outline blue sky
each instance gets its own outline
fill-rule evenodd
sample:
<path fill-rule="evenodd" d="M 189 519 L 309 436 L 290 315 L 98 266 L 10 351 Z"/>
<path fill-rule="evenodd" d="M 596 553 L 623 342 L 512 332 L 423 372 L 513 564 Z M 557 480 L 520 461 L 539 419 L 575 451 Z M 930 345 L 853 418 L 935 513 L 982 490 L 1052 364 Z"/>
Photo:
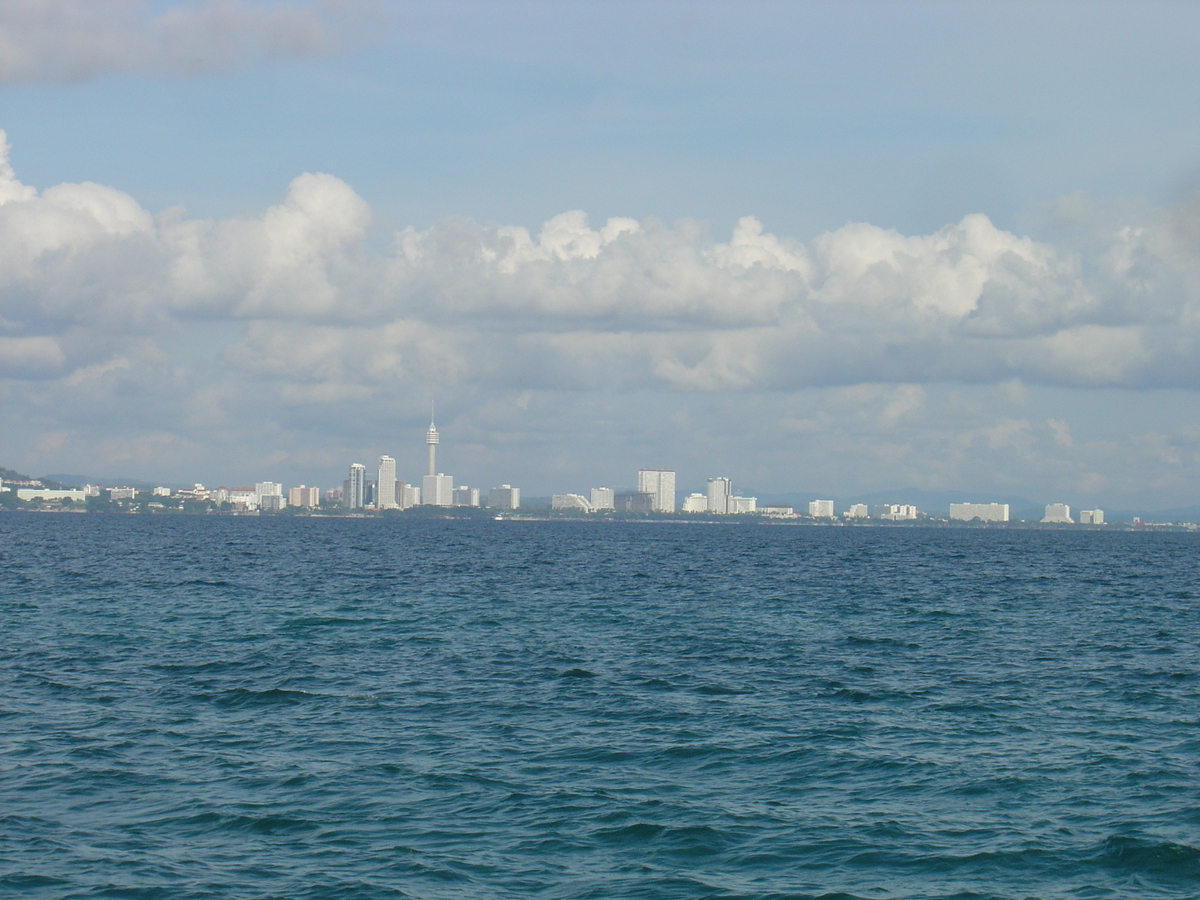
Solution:
<path fill-rule="evenodd" d="M 0 117 L 13 170 L 0 216 L 11 250 L 0 259 L 0 398 L 18 424 L 0 434 L 0 463 L 30 470 L 142 475 L 163 481 L 338 483 L 347 464 L 389 453 L 419 474 L 423 409 L 438 398 L 446 466 L 465 484 L 520 483 L 532 494 L 630 484 L 638 466 L 677 466 L 682 490 L 720 473 L 763 495 L 803 490 L 839 496 L 903 486 L 1092 504 L 1171 506 L 1200 502 L 1196 348 L 1200 301 L 1195 184 L 1200 171 L 1200 8 L 1187 3 L 298 3 L 17 0 L 0 13 L 0 87 Z"/>

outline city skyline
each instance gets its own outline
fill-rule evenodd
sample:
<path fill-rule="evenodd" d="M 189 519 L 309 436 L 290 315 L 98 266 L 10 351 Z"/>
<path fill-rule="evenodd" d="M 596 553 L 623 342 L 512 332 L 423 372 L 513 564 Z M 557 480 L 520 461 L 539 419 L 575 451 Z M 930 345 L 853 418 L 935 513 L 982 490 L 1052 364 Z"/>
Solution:
<path fill-rule="evenodd" d="M 18 469 L 232 485 L 257 472 L 290 484 L 326 483 L 353 458 L 374 470 L 391 453 L 400 472 L 422 472 L 422 447 L 395 446 L 396 435 L 425 427 L 432 397 L 457 446 L 442 467 L 486 486 L 512 482 L 535 496 L 623 481 L 641 465 L 670 465 L 690 491 L 721 472 L 762 497 L 811 491 L 842 498 L 905 488 L 970 497 L 1059 497 L 1080 508 L 1170 508 L 1200 504 L 1200 283 L 1195 105 L 1200 64 L 1187 37 L 1200 30 L 1200 7 L 1175 3 L 785 3 L 369 4 L 45 0 L 46 17 L 0 7 L 0 42 L 23 51 L 0 62 L 0 398 L 6 411 L 0 457 Z"/>

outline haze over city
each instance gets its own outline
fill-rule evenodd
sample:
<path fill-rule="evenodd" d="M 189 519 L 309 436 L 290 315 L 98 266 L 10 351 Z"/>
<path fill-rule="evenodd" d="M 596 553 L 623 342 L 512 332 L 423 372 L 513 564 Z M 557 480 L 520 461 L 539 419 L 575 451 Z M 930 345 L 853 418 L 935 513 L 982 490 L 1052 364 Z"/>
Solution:
<path fill-rule="evenodd" d="M 719 473 L 759 495 L 849 496 L 897 488 L 1062 500 L 1078 507 L 1179 507 L 1200 503 L 1200 301 L 1196 6 L 1183 4 L 1005 3 L 139 3 L 132 0 L 18 0 L 0 7 L 0 333 L 0 464 L 35 475 L 61 473 L 162 482 L 339 484 L 349 463 L 393 455 L 399 472 L 422 473 L 430 402 L 436 400 L 445 468 L 472 485 L 519 484 L 526 494 L 547 496 L 600 483 L 626 488 L 639 467 L 670 467 L 688 487 Z"/>

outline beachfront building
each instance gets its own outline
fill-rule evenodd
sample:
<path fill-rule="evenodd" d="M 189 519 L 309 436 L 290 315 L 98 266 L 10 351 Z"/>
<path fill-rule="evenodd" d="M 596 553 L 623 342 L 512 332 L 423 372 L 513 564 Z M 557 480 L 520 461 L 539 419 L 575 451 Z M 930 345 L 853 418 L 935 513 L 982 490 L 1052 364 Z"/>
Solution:
<path fill-rule="evenodd" d="M 729 501 L 729 514 L 742 514 L 755 513 L 757 509 L 757 497 L 730 496 Z"/>
<path fill-rule="evenodd" d="M 593 509 L 588 499 L 579 494 L 571 493 L 566 494 L 558 494 L 552 495 L 552 499 L 551 508 L 555 510 L 573 510 L 588 513 L 592 512 Z"/>
<path fill-rule="evenodd" d="M 1068 504 L 1060 503 L 1053 503 L 1045 506 L 1045 512 L 1041 523 L 1070 524 L 1075 523 L 1070 514 L 1070 508 Z"/>
<path fill-rule="evenodd" d="M 615 490 L 605 487 L 596 487 L 590 489 L 589 503 L 594 511 L 609 511 L 615 509 Z"/>
<path fill-rule="evenodd" d="M 659 512 L 674 512 L 676 508 L 675 479 L 675 474 L 674 470 L 650 469 L 643 469 L 638 471 L 638 492 L 651 494 L 653 498 L 652 503 L 652 511 Z"/>
<path fill-rule="evenodd" d="M 834 518 L 834 501 L 830 500 L 815 500 L 808 503 L 808 516 L 815 518 Z"/>
<path fill-rule="evenodd" d="M 707 511 L 716 514 L 727 514 L 731 512 L 729 501 L 732 494 L 731 479 L 724 477 L 708 478 L 707 485 Z"/>
<path fill-rule="evenodd" d="M 1101 525 L 1105 524 L 1104 511 L 1100 509 L 1095 509 L 1091 510 L 1081 510 L 1079 514 L 1079 520 L 1080 524 L 1097 525 Z"/>
<path fill-rule="evenodd" d="M 991 503 L 986 504 L 963 502 L 950 504 L 949 511 L 949 519 L 954 521 L 1009 522 L 1009 504 Z"/>
<path fill-rule="evenodd" d="M 708 499 L 705 494 L 697 493 L 693 493 L 685 497 L 682 502 L 681 511 L 685 513 L 703 513 L 708 512 Z"/>
<path fill-rule="evenodd" d="M 344 490 L 343 503 L 345 508 L 352 509 L 360 509 L 364 508 L 366 481 L 364 464 L 355 463 L 350 466 L 348 478 Z"/>
<path fill-rule="evenodd" d="M 383 454 L 379 459 L 376 486 L 376 506 L 380 509 L 395 509 L 400 507 L 396 500 L 396 462 L 394 458 Z"/>
<path fill-rule="evenodd" d="M 489 492 L 487 504 L 489 508 L 501 510 L 517 510 L 520 505 L 520 489 L 507 484 L 492 488 Z"/>

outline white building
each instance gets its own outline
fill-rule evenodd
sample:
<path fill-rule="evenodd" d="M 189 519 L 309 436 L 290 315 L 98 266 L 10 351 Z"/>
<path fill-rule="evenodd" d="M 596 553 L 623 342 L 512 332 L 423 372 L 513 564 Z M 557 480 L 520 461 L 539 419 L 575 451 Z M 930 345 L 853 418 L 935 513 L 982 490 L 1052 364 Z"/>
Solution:
<path fill-rule="evenodd" d="M 972 521 L 977 519 L 982 522 L 1009 522 L 1009 504 L 991 503 L 985 504 L 964 502 L 950 504 L 949 511 L 949 519 L 957 521 Z"/>
<path fill-rule="evenodd" d="M 672 512 L 676 511 L 675 472 L 671 470 L 651 469 L 643 469 L 638 471 L 638 492 L 652 494 L 652 510 L 656 512 Z"/>
<path fill-rule="evenodd" d="M 349 475 L 344 493 L 343 503 L 346 508 L 353 509 L 360 509 L 364 507 L 366 478 L 364 465 L 356 463 L 350 466 Z"/>
<path fill-rule="evenodd" d="M 256 483 L 255 489 L 256 495 L 256 505 L 262 508 L 264 497 L 283 497 L 282 485 L 278 483 L 266 482 Z M 284 501 L 283 505 L 287 505 Z"/>
<path fill-rule="evenodd" d="M 610 511 L 615 509 L 614 501 L 615 497 L 615 493 L 614 489 L 603 487 L 590 488 L 590 494 L 589 501 L 591 506 L 594 511 Z"/>
<path fill-rule="evenodd" d="M 111 488 L 109 492 L 111 500 L 132 500 L 136 498 L 137 492 L 135 488 L 126 486 Z"/>
<path fill-rule="evenodd" d="M 757 511 L 763 515 L 778 518 L 794 518 L 796 515 L 793 507 L 785 505 L 767 505 L 759 507 Z"/>
<path fill-rule="evenodd" d="M 883 504 L 876 507 L 874 511 L 874 517 L 880 520 L 889 521 L 894 521 L 913 520 L 917 518 L 918 514 L 916 507 L 912 505 L 896 504 Z"/>
<path fill-rule="evenodd" d="M 1079 514 L 1079 524 L 1101 525 L 1105 524 L 1104 513 L 1102 509 L 1094 509 L 1092 510 L 1081 510 Z"/>
<path fill-rule="evenodd" d="M 82 489 L 65 489 L 59 490 L 28 488 L 17 488 L 16 493 L 18 500 L 25 501 L 37 500 L 50 501 L 59 501 L 66 500 L 82 503 L 86 501 L 87 495 L 86 491 Z"/>
<path fill-rule="evenodd" d="M 708 512 L 708 498 L 705 494 L 693 493 L 685 497 L 682 502 L 681 511 L 685 513 L 703 513 Z"/>
<path fill-rule="evenodd" d="M 708 478 L 706 490 L 707 494 L 707 511 L 716 514 L 727 514 L 731 512 L 729 500 L 732 494 L 731 479 L 724 477 Z"/>
<path fill-rule="evenodd" d="M 169 488 L 159 486 L 152 489 L 151 496 L 168 497 L 172 494 Z"/>
<path fill-rule="evenodd" d="M 851 519 L 864 519 L 869 518 L 869 510 L 867 504 L 858 503 L 850 505 L 844 516 Z"/>
<path fill-rule="evenodd" d="M 395 509 L 400 507 L 396 500 L 396 463 L 394 458 L 383 454 L 379 459 L 376 484 L 376 507 L 380 509 Z"/>
<path fill-rule="evenodd" d="M 1071 518 L 1069 505 L 1061 503 L 1046 504 L 1044 517 L 1041 521 L 1045 523 L 1073 524 L 1074 520 Z"/>
<path fill-rule="evenodd" d="M 457 507 L 480 507 L 480 493 L 479 489 L 466 486 L 460 486 L 454 489 L 453 496 L 453 505 Z"/>
<path fill-rule="evenodd" d="M 489 490 L 488 507 L 501 510 L 515 510 L 519 508 L 520 502 L 520 492 L 518 488 L 505 484 Z"/>
<path fill-rule="evenodd" d="M 407 509 L 421 505 L 421 489 L 417 486 L 398 481 L 397 484 L 397 502 L 401 509 Z"/>
<path fill-rule="evenodd" d="M 729 514 L 744 514 L 756 512 L 757 506 L 757 497 L 751 497 L 731 496 L 729 499 Z"/>
<path fill-rule="evenodd" d="M 258 499 L 259 495 L 256 488 L 244 487 L 236 487 L 231 489 L 227 489 L 228 502 L 236 508 L 248 510 L 258 509 Z"/>
<path fill-rule="evenodd" d="M 287 502 L 289 506 L 301 508 L 314 508 L 320 506 L 320 493 L 318 488 L 301 485 L 289 489 Z"/>
<path fill-rule="evenodd" d="M 569 494 L 558 494 L 552 495 L 552 502 L 551 507 L 555 510 L 575 510 L 590 513 L 593 509 L 588 499 L 579 494 L 571 493 Z"/>
<path fill-rule="evenodd" d="M 422 495 L 424 505 L 444 507 L 454 506 L 453 492 L 454 488 L 452 475 L 439 474 L 435 475 L 425 475 L 422 480 Z"/>
<path fill-rule="evenodd" d="M 808 503 L 808 516 L 815 518 L 834 518 L 834 501 L 830 500 L 815 500 Z"/>

